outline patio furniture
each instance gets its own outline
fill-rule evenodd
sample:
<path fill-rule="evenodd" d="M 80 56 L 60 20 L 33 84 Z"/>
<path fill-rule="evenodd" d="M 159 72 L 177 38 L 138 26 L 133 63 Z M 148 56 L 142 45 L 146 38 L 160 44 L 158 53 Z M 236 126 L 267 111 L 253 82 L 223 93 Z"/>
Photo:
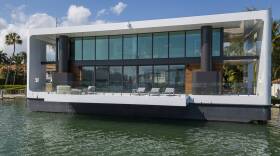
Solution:
<path fill-rule="evenodd" d="M 153 95 L 158 96 L 160 95 L 160 88 L 152 88 L 149 93 L 149 95 Z"/>
<path fill-rule="evenodd" d="M 139 87 L 137 90 L 133 89 L 132 91 L 136 94 L 138 95 L 145 94 L 145 89 L 146 91 L 145 87 Z"/>
<path fill-rule="evenodd" d="M 88 86 L 87 90 L 87 94 L 95 94 L 96 93 L 96 89 L 95 86 Z"/>
<path fill-rule="evenodd" d="M 57 85 L 56 89 L 56 93 L 59 94 L 70 94 L 71 92 L 71 86 L 67 85 Z"/>
<path fill-rule="evenodd" d="M 169 95 L 175 95 L 175 89 L 173 88 L 166 88 L 164 92 L 164 94 Z"/>
<path fill-rule="evenodd" d="M 79 95 L 82 94 L 82 90 L 78 89 L 71 89 L 71 94 Z"/>

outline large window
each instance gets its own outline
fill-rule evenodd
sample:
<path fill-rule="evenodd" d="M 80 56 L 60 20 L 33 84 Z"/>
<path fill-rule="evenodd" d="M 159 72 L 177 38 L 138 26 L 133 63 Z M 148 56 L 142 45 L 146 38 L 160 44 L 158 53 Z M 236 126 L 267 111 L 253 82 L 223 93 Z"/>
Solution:
<path fill-rule="evenodd" d="M 201 46 L 201 32 L 198 30 L 194 31 L 187 31 L 186 34 L 186 56 L 189 57 L 198 57 L 200 56 Z"/>
<path fill-rule="evenodd" d="M 96 66 L 96 73 L 95 78 L 96 90 L 99 91 L 109 91 L 109 71 L 107 66 Z"/>
<path fill-rule="evenodd" d="M 186 67 L 183 65 L 170 65 L 169 68 L 169 86 L 175 88 L 175 91 L 179 93 L 183 93 L 184 91 L 184 83 L 185 79 L 184 75 L 185 71 L 184 69 Z"/>
<path fill-rule="evenodd" d="M 164 88 L 168 86 L 168 65 L 161 65 L 159 66 L 154 66 L 154 87 L 160 88 Z"/>
<path fill-rule="evenodd" d="M 121 92 L 122 90 L 122 85 L 123 87 L 122 80 L 122 66 L 111 66 L 110 69 L 110 91 L 115 92 Z"/>
<path fill-rule="evenodd" d="M 221 34 L 220 29 L 213 29 L 212 38 L 212 56 L 220 56 L 221 46 Z"/>
<path fill-rule="evenodd" d="M 137 35 L 124 35 L 123 38 L 123 58 L 126 59 L 136 59 L 137 57 Z"/>
<path fill-rule="evenodd" d="M 107 60 L 108 58 L 108 37 L 104 36 L 100 36 L 102 37 L 96 37 L 96 60 Z"/>
<path fill-rule="evenodd" d="M 71 57 L 75 60 L 82 60 L 82 39 L 80 38 L 76 38 L 74 41 L 74 46 L 73 50 L 74 48 L 74 53 L 71 53 L 75 55 Z"/>
<path fill-rule="evenodd" d="M 126 92 L 130 92 L 133 90 L 131 89 L 136 89 L 137 87 L 137 67 L 135 66 L 127 66 L 123 67 L 123 77 L 124 91 Z"/>
<path fill-rule="evenodd" d="M 139 66 L 139 76 L 138 74 L 139 82 L 139 87 L 144 87 L 148 90 L 150 90 L 152 88 L 153 82 L 153 70 L 152 66 Z"/>
<path fill-rule="evenodd" d="M 56 50 L 54 46 L 49 44 L 47 44 L 46 47 L 46 60 L 47 62 L 56 61 Z"/>
<path fill-rule="evenodd" d="M 109 48 L 109 58 L 110 60 L 115 59 L 122 59 L 122 36 L 110 36 L 109 45 L 110 45 Z"/>
<path fill-rule="evenodd" d="M 168 58 L 168 33 L 164 33 L 166 32 L 162 33 L 154 33 L 153 40 L 153 58 Z"/>
<path fill-rule="evenodd" d="M 143 59 L 152 58 L 152 34 L 139 34 L 138 37 L 138 57 L 139 59 Z"/>
<path fill-rule="evenodd" d="M 94 84 L 94 67 L 92 66 L 86 66 L 82 67 L 82 79 L 81 86 L 87 87 L 89 86 L 93 86 Z"/>
<path fill-rule="evenodd" d="M 90 38 L 90 37 L 88 38 L 84 38 L 83 41 L 83 60 L 94 60 L 95 58 L 95 42 L 94 38 Z"/>
<path fill-rule="evenodd" d="M 185 56 L 185 32 L 181 31 L 183 32 L 170 32 L 169 39 L 169 54 L 170 58 L 183 57 Z"/>

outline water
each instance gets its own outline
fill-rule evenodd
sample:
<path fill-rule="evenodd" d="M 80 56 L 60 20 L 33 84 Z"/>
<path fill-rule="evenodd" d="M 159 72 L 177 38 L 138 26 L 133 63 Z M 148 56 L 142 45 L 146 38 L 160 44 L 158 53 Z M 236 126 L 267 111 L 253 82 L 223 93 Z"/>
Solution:
<path fill-rule="evenodd" d="M 261 155 L 280 155 L 280 132 L 279 109 L 273 109 L 273 120 L 266 125 L 245 124 L 221 122 L 178 121 L 171 120 L 141 119 L 128 119 L 113 117 L 107 117 L 80 115 L 57 113 L 49 113 L 27 112 L 25 100 L 10 101 L 0 102 L 0 155 L 72 155 L 119 155 L 123 156 L 134 155 L 222 155 L 250 155 L 254 156 Z"/>

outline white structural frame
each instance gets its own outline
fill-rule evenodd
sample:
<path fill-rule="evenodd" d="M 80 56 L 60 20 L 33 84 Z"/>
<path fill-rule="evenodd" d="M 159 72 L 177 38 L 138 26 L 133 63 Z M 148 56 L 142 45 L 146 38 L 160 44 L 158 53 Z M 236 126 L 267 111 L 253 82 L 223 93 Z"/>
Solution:
<path fill-rule="evenodd" d="M 96 100 L 100 103 L 108 103 L 108 99 L 102 101 L 102 97 L 94 95 L 80 95 L 76 96 L 60 95 L 53 95 L 43 92 L 30 90 L 31 83 L 35 82 L 34 74 L 41 71 L 34 71 L 36 65 L 40 66 L 39 61 L 36 62 L 35 58 L 41 56 L 35 52 L 38 48 L 40 43 L 32 40 L 32 38 L 35 37 L 40 38 L 40 36 L 55 35 L 67 35 L 71 37 L 80 36 L 86 36 L 111 35 L 122 34 L 143 33 L 159 31 L 181 30 L 192 29 L 205 25 L 211 25 L 215 28 L 215 24 L 249 20 L 263 20 L 263 34 L 261 47 L 261 51 L 259 57 L 259 66 L 257 82 L 257 88 L 256 95 L 186 95 L 183 101 L 179 101 L 183 98 L 178 98 L 178 106 L 182 106 L 182 103 L 186 103 L 186 98 L 190 97 L 194 103 L 222 104 L 253 105 L 265 106 L 271 104 L 271 35 L 271 26 L 272 21 L 271 10 L 262 10 L 258 11 L 254 11 L 222 14 L 199 16 L 152 20 L 128 22 L 101 24 L 81 26 L 51 28 L 31 29 L 28 34 L 27 47 L 27 98 L 43 99 L 47 101 L 67 102 L 76 101 L 83 103 L 93 102 Z M 158 105 L 157 99 L 161 97 L 152 97 L 147 101 L 149 97 L 143 96 L 142 97 L 124 96 L 103 95 L 105 99 L 111 98 L 112 102 L 116 101 L 120 104 L 131 103 L 131 98 L 134 98 L 134 104 L 145 104 L 145 102 L 150 105 Z M 168 102 L 163 102 L 162 105 L 168 105 Z"/>

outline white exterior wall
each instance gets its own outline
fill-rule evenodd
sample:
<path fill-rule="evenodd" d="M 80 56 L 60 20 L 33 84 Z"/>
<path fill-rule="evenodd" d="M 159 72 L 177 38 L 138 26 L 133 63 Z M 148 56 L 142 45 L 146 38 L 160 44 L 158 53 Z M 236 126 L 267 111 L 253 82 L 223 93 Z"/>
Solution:
<path fill-rule="evenodd" d="M 29 35 L 30 35 L 28 43 L 28 77 L 27 94 L 28 98 L 42 98 L 46 100 L 58 101 L 61 99 L 71 102 L 75 96 L 72 97 L 63 95 L 50 96 L 41 92 L 36 92 L 32 90 L 34 74 L 38 74 L 41 66 L 36 58 L 40 57 L 33 51 L 42 50 L 42 47 L 40 47 L 31 40 L 32 36 L 57 35 L 62 34 L 71 36 L 104 35 L 126 34 L 133 33 L 138 33 L 162 31 L 183 30 L 194 29 L 202 26 L 203 25 L 210 25 L 214 26 L 220 23 L 233 22 L 247 20 L 253 20 L 258 19 L 264 21 L 263 31 L 263 35 L 260 56 L 257 83 L 257 94 L 255 95 L 244 96 L 234 95 L 190 95 L 191 99 L 196 103 L 207 103 L 253 105 L 271 105 L 271 71 L 270 73 L 271 65 L 271 25 L 272 19 L 270 10 L 263 10 L 257 11 L 235 13 L 211 15 L 203 16 L 187 17 L 167 19 L 153 20 L 129 22 L 106 24 L 93 25 L 83 26 L 65 27 L 37 29 L 30 30 Z M 144 103 L 147 102 L 145 97 L 137 97 L 135 104 L 140 102 Z M 80 96 L 79 102 L 89 102 L 86 98 L 84 99 Z M 151 98 L 154 104 L 158 102 L 156 100 Z M 104 101 L 108 100 L 106 96 L 104 96 Z M 117 99 L 111 98 L 112 102 Z M 94 100 L 90 102 L 95 102 Z"/>

